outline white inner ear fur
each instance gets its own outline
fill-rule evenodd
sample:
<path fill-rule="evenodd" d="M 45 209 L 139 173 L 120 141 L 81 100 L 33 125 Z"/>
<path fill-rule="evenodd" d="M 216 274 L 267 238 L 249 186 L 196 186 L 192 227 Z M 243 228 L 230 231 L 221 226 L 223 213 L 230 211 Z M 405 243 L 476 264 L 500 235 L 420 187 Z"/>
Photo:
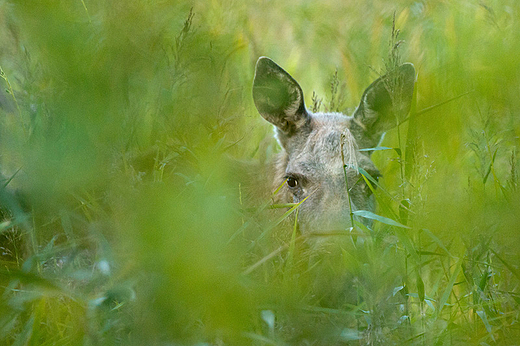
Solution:
<path fill-rule="evenodd" d="M 299 91 L 297 87 L 290 85 L 292 86 L 288 87 L 288 91 L 290 95 L 296 95 L 296 97 L 295 101 L 290 104 L 284 111 L 285 115 L 288 116 L 294 116 L 298 110 L 301 103 L 301 96 Z"/>
<path fill-rule="evenodd" d="M 373 110 L 367 102 L 368 93 L 363 99 L 363 106 L 364 104 L 363 111 L 363 119 L 369 124 L 365 123 L 363 125 L 364 130 L 366 130 L 367 125 L 371 125 L 375 122 L 379 115 L 377 111 Z"/>

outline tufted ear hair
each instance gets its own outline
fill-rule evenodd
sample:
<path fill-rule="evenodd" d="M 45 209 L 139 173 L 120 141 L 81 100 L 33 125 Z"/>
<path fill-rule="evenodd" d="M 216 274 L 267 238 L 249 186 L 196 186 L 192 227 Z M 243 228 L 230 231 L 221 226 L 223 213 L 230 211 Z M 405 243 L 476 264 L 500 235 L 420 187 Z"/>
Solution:
<path fill-rule="evenodd" d="M 260 57 L 257 61 L 253 86 L 253 97 L 255 105 L 257 109 L 264 119 L 276 126 L 278 134 L 288 138 L 297 132 L 308 123 L 310 117 L 305 107 L 302 89 L 296 81 L 283 69 L 269 58 L 265 57 Z"/>
<path fill-rule="evenodd" d="M 396 125 L 396 117 L 401 120 L 410 111 L 416 77 L 415 69 L 412 63 L 405 63 L 397 68 L 394 72 L 383 76 L 374 81 L 364 92 L 359 105 L 354 113 L 351 127 L 351 131 L 355 136 L 357 143 L 360 148 L 369 148 L 377 146 L 383 133 Z"/>

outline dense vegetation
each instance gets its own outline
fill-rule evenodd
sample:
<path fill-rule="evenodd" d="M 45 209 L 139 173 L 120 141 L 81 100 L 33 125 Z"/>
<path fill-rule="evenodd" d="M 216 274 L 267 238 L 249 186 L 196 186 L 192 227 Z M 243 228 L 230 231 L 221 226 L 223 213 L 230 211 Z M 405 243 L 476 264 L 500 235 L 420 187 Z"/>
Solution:
<path fill-rule="evenodd" d="M 0 205 L 0 344 L 27 345 L 395 345 L 514 345 L 520 340 L 519 314 L 520 292 L 520 193 L 518 187 L 518 151 L 520 131 L 520 4 L 517 0 L 273 1 L 33 1 L 0 1 L 0 69 L 2 88 L 0 95 Z M 380 217 L 370 229 L 358 224 L 340 253 L 316 259 L 295 227 L 297 208 L 274 208 L 263 175 L 279 148 L 272 137 L 272 127 L 258 115 L 250 95 L 255 61 L 260 55 L 271 56 L 300 82 L 309 108 L 351 113 L 364 89 L 397 58 L 414 63 L 418 74 L 415 102 L 408 119 L 388 133 L 373 159 L 383 176 L 375 193 Z"/>

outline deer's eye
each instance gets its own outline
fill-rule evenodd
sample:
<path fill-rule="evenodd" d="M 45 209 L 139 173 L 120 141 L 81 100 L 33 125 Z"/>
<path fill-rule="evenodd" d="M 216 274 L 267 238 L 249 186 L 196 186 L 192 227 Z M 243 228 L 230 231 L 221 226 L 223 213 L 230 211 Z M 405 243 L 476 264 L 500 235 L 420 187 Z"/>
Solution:
<path fill-rule="evenodd" d="M 287 184 L 290 188 L 294 188 L 298 186 L 299 184 L 298 180 L 296 178 L 292 177 L 288 177 L 287 180 Z"/>

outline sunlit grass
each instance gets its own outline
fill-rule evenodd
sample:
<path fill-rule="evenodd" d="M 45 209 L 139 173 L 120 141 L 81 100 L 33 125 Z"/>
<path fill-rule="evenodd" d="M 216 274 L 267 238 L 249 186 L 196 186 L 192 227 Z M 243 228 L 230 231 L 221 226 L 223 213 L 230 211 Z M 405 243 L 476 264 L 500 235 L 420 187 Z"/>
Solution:
<path fill-rule="evenodd" d="M 516 56 L 520 54 L 519 5 L 515 0 L 469 1 L 418 1 L 364 2 L 230 1 L 190 3 L 178 2 L 24 1 L 0 3 L 0 83 L 0 206 L 0 344 L 27 345 L 197 345 L 394 345 L 511 345 L 518 342 L 520 259 L 518 168 L 520 70 Z M 378 181 L 361 171 L 374 190 L 378 206 L 376 213 L 357 213 L 372 220 L 371 228 L 358 222 L 350 233 L 331 234 L 342 246 L 328 255 L 314 253 L 307 235 L 298 234 L 298 205 L 274 205 L 268 167 L 278 150 L 271 128 L 254 109 L 251 92 L 254 65 L 258 56 L 269 56 L 281 64 L 301 83 L 308 109 L 352 112 L 366 86 L 394 65 L 397 51 L 401 62 L 413 62 L 418 73 L 415 102 L 407 119 L 389 133 L 372 158 L 384 176 Z M 393 14 L 398 35 L 392 39 Z"/>

